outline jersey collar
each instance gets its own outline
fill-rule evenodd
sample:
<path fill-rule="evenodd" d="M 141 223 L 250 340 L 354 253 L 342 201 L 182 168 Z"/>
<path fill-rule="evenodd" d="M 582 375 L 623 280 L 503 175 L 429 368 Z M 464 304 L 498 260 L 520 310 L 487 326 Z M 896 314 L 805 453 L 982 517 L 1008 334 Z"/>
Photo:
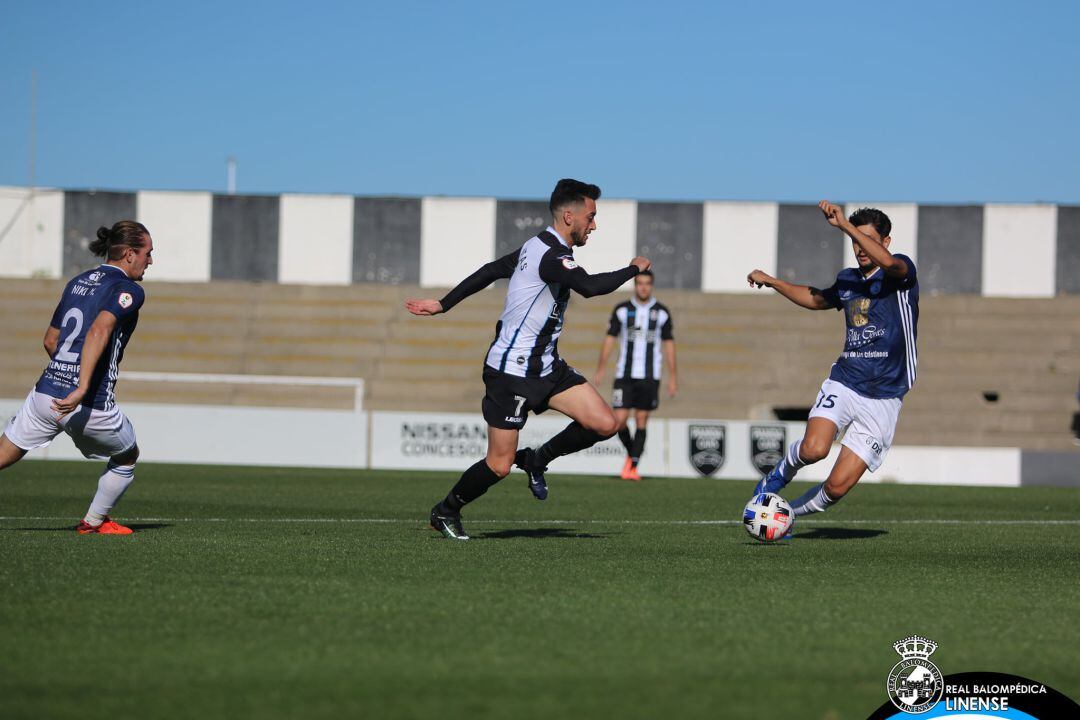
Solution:
<path fill-rule="evenodd" d="M 118 266 L 111 265 L 107 263 L 102 263 L 99 265 L 99 269 L 109 269 L 117 271 L 126 276 L 126 272 Z"/>
<path fill-rule="evenodd" d="M 645 310 L 650 308 L 656 304 L 657 300 L 654 295 L 648 302 L 643 304 L 637 301 L 636 295 L 633 296 L 631 296 L 630 300 L 633 305 L 640 310 Z"/>
<path fill-rule="evenodd" d="M 572 250 L 572 248 L 568 242 L 550 225 L 547 227 L 547 231 L 553 234 L 563 245 Z"/>

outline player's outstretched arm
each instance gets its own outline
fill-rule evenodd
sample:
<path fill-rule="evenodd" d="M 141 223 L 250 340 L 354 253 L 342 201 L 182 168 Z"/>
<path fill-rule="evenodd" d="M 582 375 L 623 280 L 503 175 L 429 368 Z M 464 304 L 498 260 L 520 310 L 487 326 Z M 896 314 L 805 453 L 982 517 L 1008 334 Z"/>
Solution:
<path fill-rule="evenodd" d="M 466 278 L 440 300 L 407 298 L 405 302 L 405 308 L 414 315 L 429 316 L 449 311 L 452 307 L 473 294 L 486 288 L 499 279 L 511 277 L 517 264 L 520 249 L 482 266 L 475 272 Z"/>
<path fill-rule="evenodd" d="M 842 208 L 823 199 L 819 205 L 829 224 L 840 229 L 862 248 L 874 263 L 890 276 L 901 278 L 907 277 L 909 270 L 907 263 L 893 255 L 883 244 L 864 234 L 847 219 Z"/>
<path fill-rule="evenodd" d="M 562 254 L 557 251 L 550 251 L 542 257 L 539 274 L 542 280 L 549 283 L 557 283 L 570 289 L 587 298 L 611 293 L 641 272 L 651 267 L 651 261 L 641 256 L 632 259 L 627 267 L 614 271 L 592 275 L 577 265 L 572 256 Z"/>
<path fill-rule="evenodd" d="M 117 323 L 117 317 L 109 311 L 101 311 L 87 332 L 80 356 L 79 386 L 64 398 L 53 400 L 51 406 L 61 417 L 77 409 L 88 391 L 98 362 L 106 347 Z"/>
<path fill-rule="evenodd" d="M 769 275 L 758 269 L 756 269 L 747 275 L 749 286 L 758 288 L 768 287 L 773 289 L 796 305 L 813 310 L 822 310 L 834 307 L 819 289 L 808 286 L 792 284 Z"/>

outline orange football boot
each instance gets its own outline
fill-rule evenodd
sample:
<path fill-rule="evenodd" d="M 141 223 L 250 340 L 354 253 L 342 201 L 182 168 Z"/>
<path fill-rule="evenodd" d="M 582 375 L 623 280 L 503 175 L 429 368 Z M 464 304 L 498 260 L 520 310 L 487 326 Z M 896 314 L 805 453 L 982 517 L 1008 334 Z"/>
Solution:
<path fill-rule="evenodd" d="M 628 476 L 625 479 L 637 482 L 642 480 L 637 467 L 631 464 Z"/>
<path fill-rule="evenodd" d="M 630 475 L 633 468 L 631 457 L 627 457 L 623 466 L 620 477 L 624 480 L 628 480 L 632 479 Z"/>
<path fill-rule="evenodd" d="M 132 529 L 121 525 L 111 520 L 109 516 L 105 516 L 104 520 L 99 526 L 92 526 L 85 522 L 85 520 L 80 522 L 76 529 L 79 534 L 98 534 L 121 535 L 129 535 L 133 533 Z"/>

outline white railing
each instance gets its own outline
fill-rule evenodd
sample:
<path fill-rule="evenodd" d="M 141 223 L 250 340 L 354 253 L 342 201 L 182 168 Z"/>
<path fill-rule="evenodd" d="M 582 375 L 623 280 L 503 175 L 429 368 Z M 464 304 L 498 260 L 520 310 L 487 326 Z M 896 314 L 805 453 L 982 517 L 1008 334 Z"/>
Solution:
<path fill-rule="evenodd" d="M 354 412 L 363 412 L 364 380 L 361 378 L 294 376 L 231 374 L 155 372 L 147 371 L 123 371 L 120 376 L 120 380 L 131 380 L 143 382 L 218 384 L 290 385 L 295 386 L 352 387 L 354 396 Z"/>

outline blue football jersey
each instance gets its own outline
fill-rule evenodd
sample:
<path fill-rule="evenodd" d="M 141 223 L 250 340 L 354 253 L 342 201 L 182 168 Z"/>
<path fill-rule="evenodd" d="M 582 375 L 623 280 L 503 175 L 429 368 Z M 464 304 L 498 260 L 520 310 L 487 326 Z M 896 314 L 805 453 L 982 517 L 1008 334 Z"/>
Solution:
<path fill-rule="evenodd" d="M 830 378 L 868 398 L 881 399 L 902 398 L 915 383 L 917 360 L 917 326 L 919 314 L 919 290 L 915 264 L 908 256 L 897 254 L 909 267 L 908 275 L 903 278 L 890 277 L 879 269 L 866 278 L 858 268 L 848 268 L 841 271 L 833 285 L 821 292 L 833 308 L 844 310 L 846 321 L 846 339 L 843 351 L 831 370 Z"/>
<path fill-rule="evenodd" d="M 139 312 L 145 297 L 142 287 L 116 266 L 102 264 L 98 268 L 81 273 L 68 282 L 49 325 L 61 331 L 55 353 L 35 386 L 36 391 L 57 398 L 64 398 L 77 388 L 80 376 L 82 351 L 87 332 L 101 311 L 108 311 L 117 317 L 117 324 L 96 365 L 89 389 L 81 405 L 101 410 L 111 409 L 115 403 L 114 390 L 125 348 L 135 329 Z"/>

